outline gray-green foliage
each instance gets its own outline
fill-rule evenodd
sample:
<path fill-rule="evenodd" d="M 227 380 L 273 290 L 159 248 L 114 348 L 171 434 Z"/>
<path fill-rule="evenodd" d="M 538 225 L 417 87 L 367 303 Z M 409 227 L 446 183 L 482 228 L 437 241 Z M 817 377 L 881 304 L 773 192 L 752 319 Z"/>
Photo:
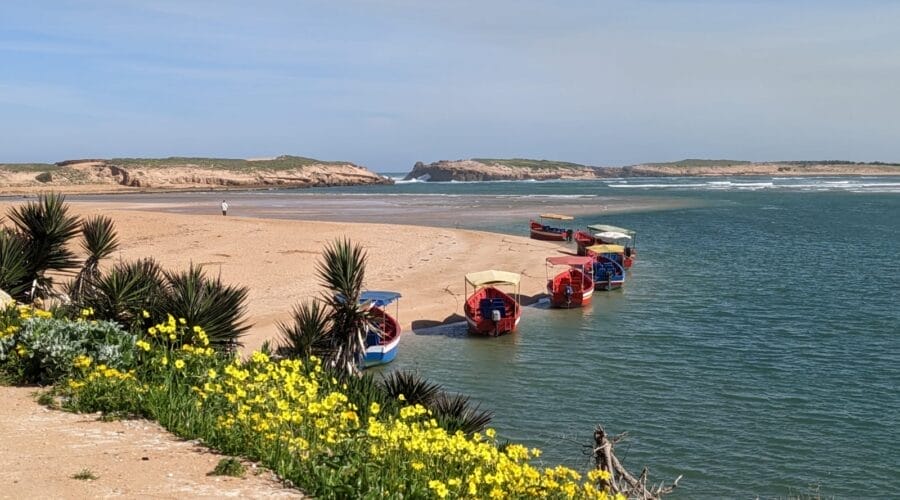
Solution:
<path fill-rule="evenodd" d="M 107 321 L 75 321 L 51 318 L 29 318 L 23 322 L 19 331 L 0 340 L 0 363 L 7 361 L 12 350 L 21 344 L 26 352 L 19 368 L 20 374 L 24 382 L 45 383 L 53 383 L 64 379 L 72 373 L 74 359 L 80 355 L 90 356 L 96 363 L 120 369 L 133 368 L 136 336 L 122 329 L 115 323 Z"/>

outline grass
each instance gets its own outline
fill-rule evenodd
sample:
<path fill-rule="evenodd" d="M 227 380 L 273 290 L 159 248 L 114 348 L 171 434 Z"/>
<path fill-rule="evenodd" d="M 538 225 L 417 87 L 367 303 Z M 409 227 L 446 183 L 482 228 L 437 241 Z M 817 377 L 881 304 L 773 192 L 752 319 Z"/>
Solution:
<path fill-rule="evenodd" d="M 753 162 L 741 160 L 731 160 L 723 159 L 719 160 L 701 159 L 686 159 L 678 161 L 672 162 L 649 163 L 643 164 L 644 166 L 663 167 L 680 167 L 684 168 L 699 167 L 732 166 L 750 165 Z"/>
<path fill-rule="evenodd" d="M 246 469 L 239 459 L 232 457 L 228 457 L 220 460 L 214 469 L 206 475 L 215 476 L 244 477 Z"/>
<path fill-rule="evenodd" d="M 19 173 L 20 172 L 29 172 L 40 173 L 49 171 L 51 172 L 59 170 L 61 167 L 53 164 L 33 163 L 0 163 L 0 170 Z"/>
<path fill-rule="evenodd" d="M 72 479 L 88 481 L 96 480 L 99 478 L 89 469 L 85 468 L 80 471 L 70 476 Z"/>
<path fill-rule="evenodd" d="M 589 168 L 587 166 L 575 163 L 558 161 L 545 160 L 523 159 L 519 158 L 505 159 L 473 158 L 472 161 L 487 164 L 499 164 L 514 167 L 534 169 L 543 169 L 547 170 L 560 169 L 579 169 Z"/>
<path fill-rule="evenodd" d="M 36 402 L 41 405 L 47 407 L 51 409 L 59 409 L 60 407 L 57 401 L 56 395 L 52 389 L 50 390 L 36 393 Z"/>
<path fill-rule="evenodd" d="M 287 170 L 314 165 L 339 165 L 350 164 L 350 162 L 338 161 L 328 161 L 296 156 L 285 155 L 269 160 L 259 160 L 251 161 L 243 159 L 186 157 L 173 157 L 157 159 L 141 158 L 117 158 L 108 160 L 109 163 L 126 167 L 161 168 L 174 167 L 190 165 L 198 167 L 238 171 L 271 170 Z"/>

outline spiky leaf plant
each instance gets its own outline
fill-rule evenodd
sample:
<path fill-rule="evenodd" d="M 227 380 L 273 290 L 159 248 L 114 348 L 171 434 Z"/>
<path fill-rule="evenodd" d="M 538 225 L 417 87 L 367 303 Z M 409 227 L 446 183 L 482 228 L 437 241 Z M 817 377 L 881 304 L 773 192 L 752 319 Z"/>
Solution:
<path fill-rule="evenodd" d="M 9 218 L 18 232 L 26 243 L 27 272 L 23 280 L 27 289 L 20 293 L 20 298 L 32 299 L 47 296 L 52 290 L 53 280 L 46 272 L 67 273 L 78 267 L 79 262 L 75 255 L 68 247 L 68 243 L 78 232 L 80 228 L 79 217 L 70 215 L 63 195 L 56 193 L 41 194 L 39 199 L 21 206 L 10 208 Z M 34 293 L 30 292 L 33 283 Z"/>
<path fill-rule="evenodd" d="M 124 327 L 134 327 L 143 322 L 142 312 L 160 310 L 165 291 L 165 283 L 163 273 L 158 263 L 152 257 L 139 260 L 118 263 L 98 278 L 93 281 L 92 286 L 83 293 L 75 303 L 78 307 L 93 308 L 96 319 L 114 320 Z"/>
<path fill-rule="evenodd" d="M 10 232 L 4 228 L 0 228 L 0 289 L 15 297 L 20 295 L 27 289 L 28 283 L 26 277 L 28 273 L 28 267 L 25 241 L 16 233 Z"/>
<path fill-rule="evenodd" d="M 294 307 L 292 314 L 292 321 L 288 323 L 279 322 L 277 326 L 280 334 L 279 344 L 277 350 L 278 355 L 285 357 L 307 359 L 312 355 L 323 357 L 330 353 L 330 342 L 329 335 L 331 324 L 329 312 L 326 306 L 320 301 L 314 299 L 310 301 L 305 301 Z"/>
<path fill-rule="evenodd" d="M 81 270 L 70 286 L 70 296 L 77 301 L 84 293 L 86 288 L 91 286 L 100 276 L 99 261 L 109 256 L 118 248 L 119 244 L 113 221 L 108 217 L 99 215 L 82 222 L 82 247 L 88 256 L 84 262 Z"/>
<path fill-rule="evenodd" d="M 348 373 L 358 373 L 365 355 L 365 341 L 370 315 L 369 306 L 358 302 L 363 287 L 367 257 L 361 246 L 352 244 L 348 239 L 340 239 L 327 246 L 323 254 L 323 258 L 317 265 L 317 273 L 321 283 L 329 290 L 323 299 L 331 310 L 331 328 L 328 336 L 329 342 L 326 360 L 329 366 Z"/>
<path fill-rule="evenodd" d="M 468 434 L 482 431 L 491 421 L 493 417 L 493 413 L 487 410 L 481 410 L 478 404 L 472 405 L 469 397 L 459 394 L 449 394 L 443 393 L 434 398 L 428 407 L 432 410 L 433 414 L 441 427 L 452 433 L 458 430 Z"/>
<path fill-rule="evenodd" d="M 339 389 L 348 396 L 350 400 L 358 409 L 359 416 L 362 421 L 366 421 L 371 414 L 370 409 L 373 402 L 380 406 L 382 415 L 394 415 L 399 411 L 400 403 L 396 398 L 390 397 L 376 376 L 370 373 L 352 374 L 345 372 L 331 371 L 341 385 Z"/>
<path fill-rule="evenodd" d="M 240 338 L 250 327 L 244 320 L 248 287 L 225 285 L 218 277 L 214 279 L 208 278 L 201 267 L 192 264 L 187 271 L 177 272 L 164 272 L 166 280 L 166 289 L 161 306 L 157 311 L 161 319 L 166 314 L 171 314 L 177 318 L 185 318 L 189 325 L 199 325 L 204 329 L 214 347 L 224 350 L 232 350 L 240 345 Z"/>
<path fill-rule="evenodd" d="M 382 385 L 391 399 L 398 399 L 401 394 L 409 404 L 420 404 L 427 407 L 441 392 L 442 387 L 438 384 L 430 382 L 417 373 L 409 371 L 396 371 L 384 376 L 382 381 Z"/>

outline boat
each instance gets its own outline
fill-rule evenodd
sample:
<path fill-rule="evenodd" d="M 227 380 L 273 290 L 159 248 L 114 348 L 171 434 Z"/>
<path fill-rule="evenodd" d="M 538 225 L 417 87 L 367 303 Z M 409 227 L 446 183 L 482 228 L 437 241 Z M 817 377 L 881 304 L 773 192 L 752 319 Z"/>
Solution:
<path fill-rule="evenodd" d="M 550 297 L 550 306 L 556 308 L 575 308 L 589 304 L 593 295 L 594 288 L 593 275 L 593 258 L 586 256 L 559 256 L 546 258 L 548 280 L 547 285 L 547 290 Z M 550 280 L 549 276 L 551 266 L 567 266 L 569 268 L 557 274 Z"/>
<path fill-rule="evenodd" d="M 468 293 L 468 286 L 472 287 L 472 294 L 467 297 L 464 307 L 468 328 L 471 333 L 492 336 L 499 336 L 514 331 L 517 327 L 521 318 L 521 306 L 519 300 L 519 285 L 521 276 L 515 273 L 493 270 L 488 270 L 465 275 L 465 293 Z M 497 286 L 510 285 L 516 288 L 515 298 L 501 291 Z"/>
<path fill-rule="evenodd" d="M 572 235 L 572 230 L 567 228 L 555 227 L 545 223 L 544 220 L 567 221 L 575 220 L 573 216 L 548 213 L 539 215 L 540 221 L 530 220 L 530 237 L 533 239 L 551 241 L 571 241 Z"/>
<path fill-rule="evenodd" d="M 625 249 L 622 245 L 606 244 L 598 244 L 586 248 L 587 255 L 593 258 L 593 275 L 595 286 L 595 290 L 611 290 L 620 288 L 624 285 L 625 279 L 625 270 L 624 266 L 625 254 Z"/>
<path fill-rule="evenodd" d="M 581 230 L 577 230 L 574 234 L 574 239 L 576 243 L 577 253 L 578 256 L 586 256 L 586 248 L 593 245 L 597 243 L 596 240 L 592 234 L 586 231 Z"/>
<path fill-rule="evenodd" d="M 399 311 L 399 303 L 400 293 L 387 291 L 365 291 L 360 294 L 360 304 L 369 304 L 370 312 L 369 326 L 365 341 L 366 346 L 364 364 L 366 368 L 388 363 L 396 357 L 401 333 L 401 327 L 397 319 Z M 396 314 L 392 316 L 386 312 L 386 306 L 396 302 Z"/>
<path fill-rule="evenodd" d="M 624 260 L 624 266 L 626 269 L 631 268 L 637 256 L 636 243 L 636 232 L 632 230 L 615 226 L 600 224 L 588 226 L 588 229 L 594 232 L 595 244 L 621 244 L 624 248 L 625 259 Z"/>

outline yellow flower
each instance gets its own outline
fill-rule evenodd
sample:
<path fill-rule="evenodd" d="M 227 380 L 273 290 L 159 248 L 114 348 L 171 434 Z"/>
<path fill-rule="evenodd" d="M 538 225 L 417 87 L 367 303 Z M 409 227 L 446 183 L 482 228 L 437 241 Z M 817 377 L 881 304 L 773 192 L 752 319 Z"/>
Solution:
<path fill-rule="evenodd" d="M 145 351 L 149 351 L 151 347 L 149 343 L 145 341 L 141 340 L 140 340 L 135 343 L 137 347 Z"/>
<path fill-rule="evenodd" d="M 212 379 L 216 378 L 217 374 L 216 370 L 212 369 L 209 369 L 207 373 L 209 378 Z"/>
<path fill-rule="evenodd" d="M 148 311 L 144 310 L 142 310 L 142 316 L 145 320 L 146 319 L 150 318 L 150 314 Z"/>
<path fill-rule="evenodd" d="M 422 462 L 414 461 L 411 465 L 414 470 L 422 470 L 425 466 Z"/>
<path fill-rule="evenodd" d="M 178 323 L 182 325 L 186 325 L 187 323 L 186 319 L 184 318 L 179 318 L 178 321 Z"/>
<path fill-rule="evenodd" d="M 84 355 L 78 355 L 73 361 L 73 365 L 77 368 L 86 368 L 90 366 L 92 362 L 92 358 Z"/>
<path fill-rule="evenodd" d="M 168 360 L 166 356 L 164 356 L 160 359 L 160 363 L 164 366 L 165 366 L 168 364 Z"/>
<path fill-rule="evenodd" d="M 179 359 L 175 361 L 174 365 L 176 369 L 180 370 L 184 368 L 185 364 L 183 360 Z"/>
<path fill-rule="evenodd" d="M 494 439 L 496 435 L 496 431 L 494 429 L 490 428 L 489 428 L 485 430 L 485 434 L 488 438 L 493 439 Z"/>
<path fill-rule="evenodd" d="M 380 411 L 380 405 L 376 402 L 372 402 L 369 409 L 371 413 L 377 415 Z"/>

